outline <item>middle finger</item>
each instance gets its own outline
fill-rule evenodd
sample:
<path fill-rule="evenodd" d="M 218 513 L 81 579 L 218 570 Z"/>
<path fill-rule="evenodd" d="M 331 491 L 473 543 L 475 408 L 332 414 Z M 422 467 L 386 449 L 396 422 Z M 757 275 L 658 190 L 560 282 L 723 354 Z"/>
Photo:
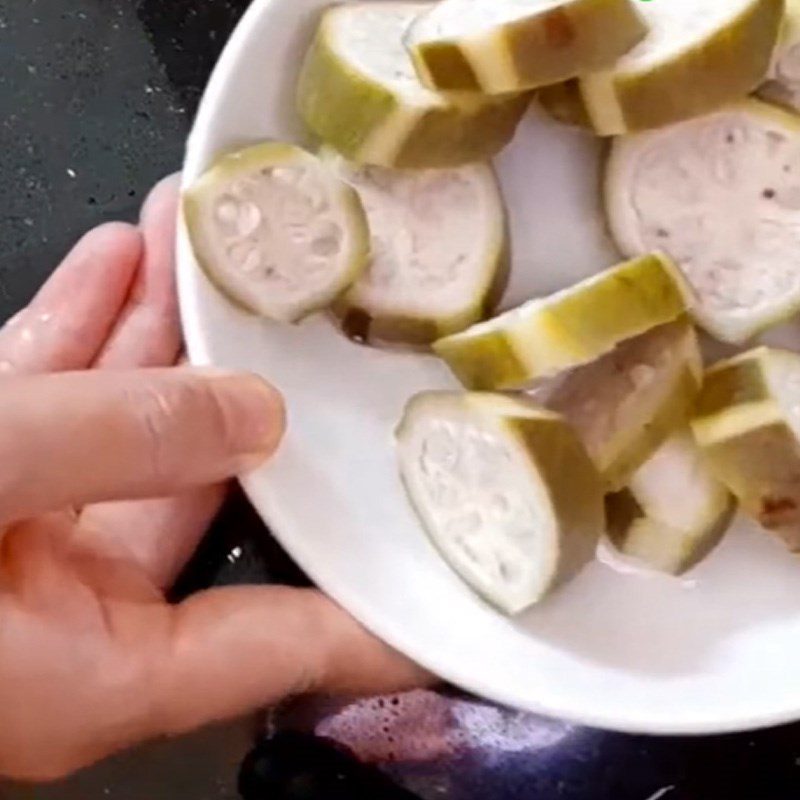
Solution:
<path fill-rule="evenodd" d="M 110 223 L 94 229 L 83 237 L 44 285 L 30 304 L 0 330 L 0 374 L 7 375 L 80 370 L 89 366 L 103 346 L 125 301 L 142 256 L 142 237 L 135 227 L 120 223 Z"/>

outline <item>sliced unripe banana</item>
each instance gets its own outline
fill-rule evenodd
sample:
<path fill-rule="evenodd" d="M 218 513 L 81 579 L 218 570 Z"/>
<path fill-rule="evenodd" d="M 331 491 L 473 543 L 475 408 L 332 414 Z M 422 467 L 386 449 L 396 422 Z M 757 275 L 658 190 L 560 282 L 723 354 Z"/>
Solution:
<path fill-rule="evenodd" d="M 375 165 L 408 168 L 435 168 L 457 166 L 490 158 L 510 141 L 530 101 L 526 94 L 493 98 L 474 92 L 444 94 L 430 90 L 421 83 L 403 43 L 403 36 L 414 19 L 432 6 L 424 3 L 362 2 L 334 6 L 325 11 L 304 63 L 298 87 L 298 107 L 310 130 L 352 162 Z"/>
<path fill-rule="evenodd" d="M 310 153 L 288 144 L 268 142 L 223 156 L 185 193 L 183 201 L 184 215 L 196 258 L 213 283 L 231 299 L 247 309 L 276 321 L 295 322 L 310 313 L 325 307 L 361 276 L 368 263 L 369 237 L 366 218 L 357 194 Z"/>
<path fill-rule="evenodd" d="M 701 3 L 691 0 L 652 0 L 641 4 L 641 10 L 650 31 L 643 40 L 608 69 L 582 76 L 576 85 L 563 90 L 542 90 L 542 104 L 563 120 L 579 124 L 585 121 L 600 136 L 618 135 L 656 128 L 709 113 L 754 91 L 768 74 L 771 57 L 781 28 L 784 0 L 705 0 Z"/>
<path fill-rule="evenodd" d="M 334 307 L 348 336 L 365 341 L 426 345 L 443 336 L 458 332 L 486 317 L 500 295 L 509 268 L 505 212 L 497 180 L 490 165 L 482 163 L 440 170 L 407 170 L 353 165 L 327 149 L 322 156 L 338 176 L 355 188 L 366 211 L 371 235 L 371 257 L 368 269 L 337 302 Z"/>
<path fill-rule="evenodd" d="M 794 314 L 800 307 L 800 117 L 788 111 L 750 98 L 705 117 L 650 132 L 619 138 L 614 143 L 606 174 L 606 205 L 611 232 L 625 255 L 632 256 L 658 248 L 668 253 L 682 270 L 698 297 L 693 312 L 698 323 L 721 341 L 738 344 Z"/>
<path fill-rule="evenodd" d="M 435 392 L 420 394 L 409 402 L 397 432 L 397 448 L 401 475 L 414 508 L 429 535 L 450 566 L 478 593 L 507 614 L 515 614 L 539 601 L 558 584 L 576 574 L 593 557 L 604 526 L 602 486 L 593 465 L 571 428 L 563 419 L 528 400 L 496 394 Z"/>
<path fill-rule="evenodd" d="M 651 254 L 613 267 L 570 288 L 545 298 L 534 300 L 484 323 L 480 323 L 461 333 L 441 339 L 434 344 L 434 351 L 444 359 L 466 388 L 489 390 L 525 388 L 535 381 L 591 361 L 611 350 L 619 343 L 683 314 L 691 300 L 689 291 L 680 273 L 670 260 L 658 254 Z"/>
<path fill-rule="evenodd" d="M 687 423 L 702 380 L 702 360 L 695 330 L 687 320 L 682 319 L 661 326 L 621 345 L 595 362 L 578 368 L 543 386 L 534 392 L 534 397 L 548 407 L 562 414 L 574 427 L 611 492 L 625 487 L 635 472 L 677 428 Z"/>
<path fill-rule="evenodd" d="M 484 0 L 444 0 L 419 16 L 410 27 L 405 40 L 425 85 L 440 90 L 479 90 L 489 94 L 517 92 L 566 80 L 580 74 L 609 66 L 641 40 L 648 30 L 631 0 Z"/>
<path fill-rule="evenodd" d="M 759 348 L 712 367 L 707 373 L 692 426 L 696 440 L 703 449 L 715 474 L 732 492 L 739 501 L 743 510 L 767 529 L 779 535 L 793 551 L 800 551 L 800 402 L 800 355 L 777 349 Z"/>
<path fill-rule="evenodd" d="M 626 488 L 606 498 L 606 504 L 610 538 L 620 552 L 654 570 L 675 575 L 683 574 L 704 559 L 719 543 L 732 522 L 735 510 L 735 503 L 729 491 L 713 474 L 687 426 L 671 436 L 635 473 Z"/>

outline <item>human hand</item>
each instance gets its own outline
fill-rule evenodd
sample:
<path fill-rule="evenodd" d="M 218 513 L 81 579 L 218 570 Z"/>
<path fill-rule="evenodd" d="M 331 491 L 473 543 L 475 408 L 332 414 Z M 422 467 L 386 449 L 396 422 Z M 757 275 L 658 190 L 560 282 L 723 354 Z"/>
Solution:
<path fill-rule="evenodd" d="M 279 395 L 256 377 L 174 368 L 181 346 L 174 289 L 172 256 L 177 197 L 176 181 L 172 178 L 158 186 L 144 206 L 139 228 L 115 223 L 93 230 L 79 243 L 27 309 L 0 330 L 0 588 L 0 774 L 27 780 L 55 779 L 142 739 L 178 733 L 272 703 L 288 695 L 313 691 L 373 692 L 407 687 L 422 680 L 422 672 L 375 639 L 320 592 L 278 587 L 237 587 L 205 591 L 174 607 L 162 595 L 195 547 L 224 497 L 224 480 L 270 456 L 283 431 L 283 411 Z"/>

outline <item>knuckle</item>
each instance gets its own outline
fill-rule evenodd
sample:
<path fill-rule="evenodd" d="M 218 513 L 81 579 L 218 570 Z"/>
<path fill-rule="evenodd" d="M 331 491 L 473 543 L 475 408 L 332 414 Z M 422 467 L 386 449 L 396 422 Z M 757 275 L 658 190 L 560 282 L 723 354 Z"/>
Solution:
<path fill-rule="evenodd" d="M 192 376 L 166 381 L 155 381 L 137 388 L 128 398 L 128 403 L 133 410 L 145 453 L 146 468 L 154 479 L 163 480 L 174 476 L 186 467 L 186 460 L 193 451 L 204 456 L 213 455 L 212 450 L 220 456 L 235 450 L 237 423 L 235 411 L 224 394 L 215 390 L 214 383 Z"/>
<path fill-rule="evenodd" d="M 145 385 L 127 393 L 126 402 L 132 410 L 138 436 L 141 440 L 144 453 L 145 467 L 154 478 L 161 479 L 168 475 L 170 468 L 167 457 L 167 444 L 175 418 L 175 405 L 168 397 L 162 388 L 154 385 Z"/>

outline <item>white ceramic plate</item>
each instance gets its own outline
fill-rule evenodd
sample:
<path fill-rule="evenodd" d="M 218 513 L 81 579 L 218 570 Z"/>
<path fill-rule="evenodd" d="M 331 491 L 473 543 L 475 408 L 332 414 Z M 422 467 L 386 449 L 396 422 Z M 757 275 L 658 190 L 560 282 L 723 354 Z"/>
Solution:
<path fill-rule="evenodd" d="M 316 582 L 374 632 L 444 678 L 486 697 L 525 709 L 613 729 L 658 733 L 706 733 L 758 727 L 800 717 L 800 565 L 769 537 L 741 522 L 708 561 L 684 580 L 619 574 L 598 562 L 540 607 L 512 622 L 486 606 L 452 574 L 427 541 L 404 497 L 393 459 L 392 430 L 408 397 L 419 390 L 455 386 L 446 369 L 430 357 L 372 351 L 348 342 L 322 317 L 295 328 L 278 326 L 242 314 L 220 297 L 198 270 L 183 231 L 179 241 L 179 280 L 183 318 L 192 362 L 258 371 L 277 385 L 287 398 L 291 430 L 276 460 L 243 481 L 250 498 L 281 542 Z M 598 147 L 588 137 L 546 122 L 533 112 L 498 165 L 511 214 L 515 271 L 505 305 L 560 288 L 617 260 L 605 236 L 597 207 Z M 219 151 L 268 137 L 304 142 L 304 135 L 293 109 L 293 89 L 300 60 L 324 0 L 255 0 L 228 46 L 211 81 L 188 146 L 184 180 L 191 184 Z"/>

